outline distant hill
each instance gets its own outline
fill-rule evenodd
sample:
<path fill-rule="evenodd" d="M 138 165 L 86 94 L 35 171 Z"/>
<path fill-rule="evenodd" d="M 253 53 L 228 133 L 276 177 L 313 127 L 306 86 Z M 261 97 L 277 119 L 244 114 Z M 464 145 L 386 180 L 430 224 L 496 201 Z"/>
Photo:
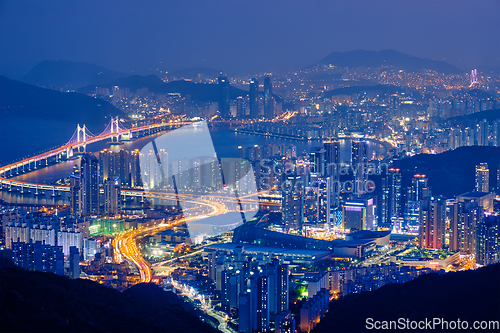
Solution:
<path fill-rule="evenodd" d="M 371 318 L 375 321 L 396 321 L 400 318 L 407 319 L 411 321 L 432 320 L 438 318 L 449 321 L 469 321 L 469 329 L 463 331 L 472 331 L 473 321 L 481 321 L 500 320 L 500 263 L 475 270 L 444 274 L 428 274 L 403 284 L 390 284 L 374 291 L 357 294 L 352 294 L 331 303 L 328 312 L 311 333 L 360 332 L 368 332 L 375 329 L 366 326 L 367 318 Z M 449 331 L 438 326 L 435 330 L 417 330 L 419 331 L 438 332 Z M 400 332 L 408 332 L 413 330 L 407 329 Z M 381 329 L 380 332 L 387 332 L 387 329 Z M 495 332 L 491 329 L 484 332 Z"/>
<path fill-rule="evenodd" d="M 381 94 L 389 94 L 406 91 L 406 89 L 404 88 L 391 85 L 382 85 L 378 85 L 370 86 L 354 86 L 339 88 L 331 90 L 324 92 L 324 98 L 331 98 L 332 96 L 345 95 L 359 94 L 365 92 L 377 92 Z"/>
<path fill-rule="evenodd" d="M 10 80 L 3 76 L 0 76 L 0 115 L 3 117 L 15 116 L 16 117 L 49 119 L 74 121 L 82 123 L 91 122 L 102 119 L 106 116 L 124 115 L 124 113 L 107 102 L 103 100 L 90 97 L 83 94 L 75 93 L 64 93 L 49 89 L 38 87 L 18 81 Z"/>
<path fill-rule="evenodd" d="M 173 332 L 220 332 L 198 319 L 197 312 L 171 292 L 165 292 L 155 284 L 140 284 L 121 292 L 100 285 L 92 281 L 79 279 L 75 280 L 49 273 L 24 271 L 16 268 L 5 268 L 0 271 L 1 295 L 1 321 L 2 332 Z"/>
<path fill-rule="evenodd" d="M 209 101 L 218 102 L 219 88 L 217 84 L 196 83 L 188 81 L 182 80 L 165 83 L 161 79 L 154 75 L 145 76 L 135 75 L 114 80 L 106 84 L 96 84 L 87 86 L 80 89 L 79 92 L 88 94 L 94 91 L 96 87 L 106 87 L 112 89 L 113 86 L 127 87 L 134 92 L 141 88 L 148 88 L 148 92 L 159 93 L 179 93 L 182 97 L 189 95 L 192 100 Z M 249 95 L 247 91 L 230 86 L 229 89 L 229 95 L 232 100 L 240 96 L 244 96 Z"/>
<path fill-rule="evenodd" d="M 419 58 L 404 54 L 394 50 L 373 51 L 361 50 L 344 52 L 335 52 L 331 53 L 321 60 L 316 64 L 331 65 L 342 67 L 368 67 L 375 68 L 383 66 L 393 66 L 409 72 L 417 72 L 426 69 L 430 69 L 441 73 L 450 74 L 462 74 L 463 71 L 445 62 L 424 58 Z"/>
<path fill-rule="evenodd" d="M 96 84 L 109 82 L 117 78 L 126 76 L 128 74 L 121 72 L 113 71 L 97 65 L 86 63 L 77 62 L 62 60 L 45 60 L 37 65 L 21 78 L 23 82 L 48 88 L 54 88 L 58 87 L 67 90 L 75 90 L 92 83 Z"/>
<path fill-rule="evenodd" d="M 461 116 L 453 117 L 446 120 L 455 123 L 463 123 L 461 122 L 471 123 L 476 122 L 476 121 L 485 119 L 489 122 L 492 122 L 498 119 L 500 119 L 500 109 L 494 109 L 492 110 L 488 110 L 477 112 L 465 116 Z"/>
<path fill-rule="evenodd" d="M 211 78 L 217 78 L 219 75 L 220 71 L 217 70 L 212 68 L 200 67 L 196 67 L 194 68 L 187 68 L 174 71 L 170 72 L 168 72 L 167 76 L 170 77 L 174 77 L 179 79 L 183 78 L 184 79 L 194 79 L 198 78 L 199 73 L 200 74 L 206 77 Z"/>
<path fill-rule="evenodd" d="M 432 195 L 442 195 L 448 198 L 473 190 L 475 185 L 475 166 L 483 162 L 487 162 L 490 170 L 490 185 L 495 187 L 496 181 L 496 172 L 500 166 L 500 147 L 480 146 L 459 147 L 459 148 L 439 154 L 421 154 L 394 162 L 394 167 L 400 168 L 403 176 L 404 186 L 409 186 L 413 175 L 418 174 L 425 174 L 428 179 L 429 186 L 432 186 Z"/>

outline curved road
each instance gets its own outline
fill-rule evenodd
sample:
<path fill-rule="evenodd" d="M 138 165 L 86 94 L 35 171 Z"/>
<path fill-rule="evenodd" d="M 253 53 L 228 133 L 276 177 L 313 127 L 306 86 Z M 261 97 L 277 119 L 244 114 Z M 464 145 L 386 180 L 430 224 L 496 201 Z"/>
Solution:
<path fill-rule="evenodd" d="M 178 226 L 190 221 L 198 219 L 197 215 L 189 217 L 183 217 L 166 224 L 161 224 L 128 231 L 118 236 L 113 240 L 112 244 L 114 251 L 114 258 L 115 262 L 121 262 L 125 259 L 135 265 L 139 271 L 140 275 L 140 282 L 149 283 L 152 279 L 152 272 L 148 262 L 142 257 L 137 245 L 138 238 L 145 236 L 145 235 L 162 231 Z M 224 204 L 201 199 L 187 199 L 189 196 L 180 196 L 187 202 L 197 204 L 204 207 L 210 207 L 212 211 L 207 214 L 202 214 L 213 216 L 226 213 L 228 211 Z M 170 199 L 175 200 L 175 197 L 170 197 Z"/>

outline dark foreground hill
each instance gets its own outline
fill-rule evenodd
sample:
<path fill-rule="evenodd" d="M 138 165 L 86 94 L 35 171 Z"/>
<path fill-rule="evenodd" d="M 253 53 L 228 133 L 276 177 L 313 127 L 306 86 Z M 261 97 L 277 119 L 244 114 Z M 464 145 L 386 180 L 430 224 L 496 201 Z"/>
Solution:
<path fill-rule="evenodd" d="M 397 321 L 400 317 L 412 321 L 421 321 L 426 319 L 441 318 L 448 321 L 469 321 L 469 331 L 474 331 L 471 329 L 474 321 L 500 321 L 500 263 L 473 271 L 467 271 L 440 275 L 436 274 L 425 275 L 407 283 L 387 285 L 375 291 L 349 295 L 342 299 L 332 302 L 326 315 L 312 332 L 314 333 L 325 332 L 331 333 L 338 332 L 363 332 L 376 331 L 365 326 L 367 318 L 371 318 L 375 321 Z M 434 332 L 451 331 L 455 330 L 443 330 L 440 325 L 436 330 L 428 330 Z M 485 330 L 485 332 L 498 332 L 498 330 Z M 401 330 L 403 333 L 412 329 Z"/>
<path fill-rule="evenodd" d="M 189 306 L 172 293 L 164 291 L 154 284 L 143 284 L 137 285 L 121 293 L 87 280 L 73 280 L 50 273 L 24 271 L 17 268 L 5 268 L 0 271 L 1 292 L 1 308 L 0 331 L 5 332 L 173 332 L 219 332 L 203 322 L 194 314 L 189 312 Z"/>
<path fill-rule="evenodd" d="M 400 168 L 403 176 L 404 186 L 410 186 L 413 175 L 418 174 L 425 174 L 431 187 L 433 195 L 442 195 L 449 198 L 473 190 L 475 185 L 475 166 L 484 162 L 488 163 L 490 171 L 490 186 L 496 186 L 496 177 L 497 171 L 500 166 L 500 147 L 480 146 L 465 146 L 439 154 L 421 154 L 395 162 L 393 167 Z"/>

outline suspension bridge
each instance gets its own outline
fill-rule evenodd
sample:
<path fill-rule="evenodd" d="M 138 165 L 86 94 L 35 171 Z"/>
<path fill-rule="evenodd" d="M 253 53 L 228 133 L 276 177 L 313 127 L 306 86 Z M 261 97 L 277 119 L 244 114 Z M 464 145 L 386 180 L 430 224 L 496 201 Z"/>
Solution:
<path fill-rule="evenodd" d="M 43 190 L 52 191 L 53 195 L 61 191 L 69 191 L 69 187 L 25 182 L 8 179 L 18 175 L 48 166 L 55 160 L 56 163 L 69 159 L 76 155 L 85 153 L 87 145 L 100 141 L 107 140 L 111 143 L 117 143 L 151 135 L 159 132 L 173 129 L 184 125 L 191 124 L 191 122 L 165 122 L 127 128 L 122 123 L 118 117 L 112 117 L 103 132 L 98 135 L 91 133 L 85 125 L 81 126 L 78 124 L 76 129 L 72 136 L 67 143 L 59 147 L 37 155 L 0 167 L 0 185 L 1 189 L 7 188 L 10 192 L 19 190 L 21 193 L 26 189 L 34 189 L 37 196 Z M 138 196 L 143 196 L 143 191 L 123 191 L 123 195 Z"/>

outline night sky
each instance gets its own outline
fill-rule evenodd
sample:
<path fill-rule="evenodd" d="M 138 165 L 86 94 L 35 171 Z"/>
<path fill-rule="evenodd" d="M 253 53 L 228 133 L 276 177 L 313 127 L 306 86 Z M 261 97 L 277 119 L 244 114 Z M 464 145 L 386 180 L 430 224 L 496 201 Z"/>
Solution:
<path fill-rule="evenodd" d="M 18 78 L 41 61 L 61 59 L 94 63 L 111 69 L 146 74 L 149 70 L 168 71 L 190 67 L 210 67 L 232 73 L 250 73 L 296 69 L 313 64 L 331 52 L 361 49 L 374 50 L 393 49 L 412 55 L 446 61 L 464 70 L 487 66 L 500 67 L 500 1 L 344 1 L 340 4 L 335 1 L 245 1 L 241 0 L 223 1 L 117 1 L 0 1 L 0 73 L 14 79 Z"/>

